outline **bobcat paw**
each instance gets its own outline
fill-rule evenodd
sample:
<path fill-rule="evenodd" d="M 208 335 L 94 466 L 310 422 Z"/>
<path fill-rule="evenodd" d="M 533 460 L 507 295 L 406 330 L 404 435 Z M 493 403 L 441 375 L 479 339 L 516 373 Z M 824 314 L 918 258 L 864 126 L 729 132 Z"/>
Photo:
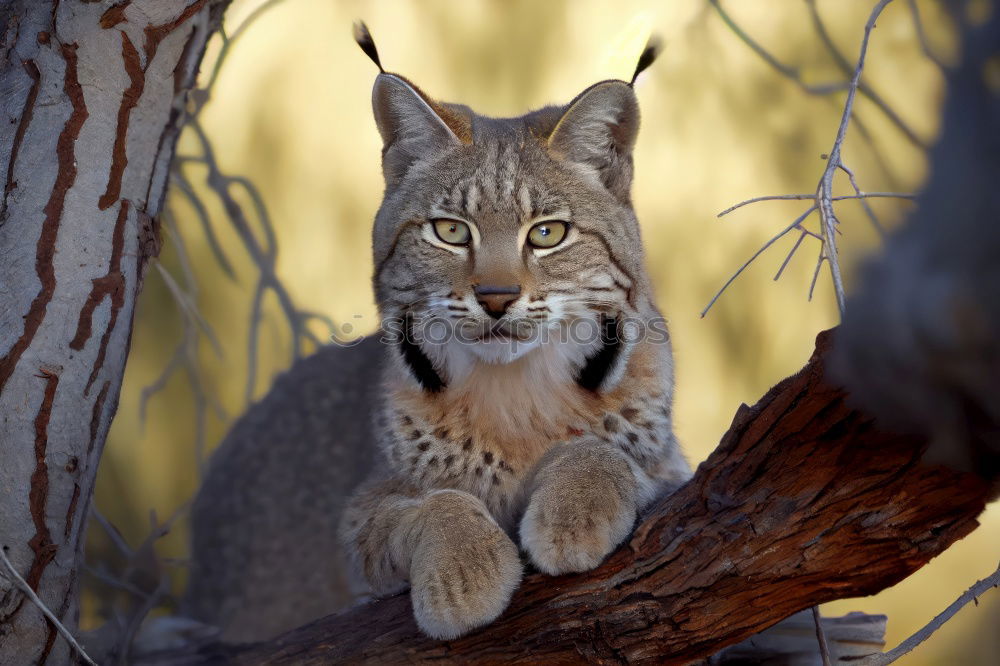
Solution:
<path fill-rule="evenodd" d="M 550 575 L 587 571 L 597 567 L 610 552 L 627 537 L 631 530 L 636 514 L 633 502 L 623 502 L 620 496 L 612 493 L 595 492 L 591 489 L 568 489 L 554 485 L 540 487 L 531 498 L 520 525 L 520 540 L 534 565 L 541 571 Z"/>
<path fill-rule="evenodd" d="M 494 620 L 504 611 L 520 581 L 522 569 L 517 547 L 489 515 L 482 502 L 468 494 L 457 491 L 439 491 L 430 495 L 422 505 L 423 522 L 421 534 L 411 562 L 411 597 L 416 622 L 423 632 L 434 638 L 451 639 Z"/>

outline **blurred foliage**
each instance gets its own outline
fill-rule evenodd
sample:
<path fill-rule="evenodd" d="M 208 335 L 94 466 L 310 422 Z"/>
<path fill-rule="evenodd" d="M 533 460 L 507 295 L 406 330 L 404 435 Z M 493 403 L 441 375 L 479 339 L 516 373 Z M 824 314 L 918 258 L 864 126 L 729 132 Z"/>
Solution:
<path fill-rule="evenodd" d="M 431 95 L 493 115 L 514 115 L 551 102 L 563 102 L 602 77 L 627 78 L 650 31 L 665 39 L 663 56 L 636 85 L 644 116 L 636 156 L 634 195 L 660 306 L 671 321 L 678 371 L 676 428 L 692 462 L 703 460 L 727 428 L 739 402 L 753 403 L 772 384 L 801 367 L 811 351 L 815 334 L 838 323 L 829 276 L 825 270 L 812 303 L 805 301 L 817 249 L 810 239 L 776 284 L 771 279 L 795 238 L 786 238 L 755 262 L 702 320 L 698 314 L 726 278 L 768 238 L 807 207 L 803 202 L 765 202 L 716 220 L 717 212 L 749 196 L 814 191 L 836 131 L 844 95 L 811 96 L 767 65 L 731 32 L 704 0 L 518 1 L 286 0 L 269 9 L 233 45 L 200 119 L 224 172 L 247 176 L 259 189 L 274 222 L 279 250 L 275 270 L 299 307 L 330 315 L 347 335 L 374 330 L 369 229 L 382 193 L 379 138 L 370 114 L 370 89 L 376 70 L 350 39 L 351 21 L 364 17 L 378 42 L 384 66 L 412 78 Z M 124 389 L 99 474 L 96 505 L 133 545 L 149 534 L 149 510 L 168 517 L 192 496 L 199 482 L 193 391 L 185 373 L 175 374 L 148 404 L 145 422 L 140 419 L 140 392 L 159 376 L 183 334 L 183 319 L 159 270 L 151 270 L 140 300 Z M 225 410 L 207 412 L 207 442 L 218 443 L 232 418 L 245 408 L 248 321 L 257 272 L 195 164 L 189 172 L 233 268 L 235 280 L 219 268 L 188 200 L 173 190 L 168 203 L 188 250 L 198 287 L 197 307 L 220 340 L 219 353 L 203 337 L 196 350 L 207 390 Z M 983 526 L 908 580 L 872 598 L 829 603 L 826 614 L 860 610 L 888 613 L 890 646 L 911 633 L 995 565 L 1000 546 L 1000 506 L 983 516 Z M 864 78 L 926 142 L 936 135 L 943 84 L 939 69 L 921 53 L 906 1 L 890 4 L 873 35 Z M 723 2 L 735 21 L 783 62 L 798 66 L 805 82 L 821 84 L 845 79 L 813 28 L 807 2 Z M 925 178 L 926 158 L 864 97 L 854 107 L 870 138 L 851 125 L 843 153 L 866 191 L 914 191 Z M 979 608 L 969 607 L 903 664 L 982 663 L 997 651 L 980 638 L 1000 615 L 1000 595 L 993 594 Z M 256 398 L 290 361 L 290 329 L 271 296 L 265 300 Z M 871 2 L 817 1 L 832 40 L 853 65 Z M 842 254 L 849 289 L 854 267 L 878 242 L 858 202 L 840 203 Z M 953 49 L 936 3 L 919 0 L 929 40 L 946 58 Z M 157 548 L 166 557 L 183 558 L 187 550 L 186 515 Z M 85 599 L 83 624 L 94 626 L 107 596 L 93 580 Z M 92 521 L 89 562 L 113 561 L 112 546 Z M 882 199 L 871 202 L 884 222 L 898 221 L 911 203 Z M 184 267 L 168 237 L 159 263 L 180 282 Z M 230 31 L 262 2 L 235 0 L 226 21 Z M 178 146 L 181 156 L 198 150 L 190 130 Z M 206 77 L 221 44 L 215 43 L 205 58 Z M 837 193 L 851 193 L 846 179 Z M 245 192 L 234 194 L 249 209 Z"/>

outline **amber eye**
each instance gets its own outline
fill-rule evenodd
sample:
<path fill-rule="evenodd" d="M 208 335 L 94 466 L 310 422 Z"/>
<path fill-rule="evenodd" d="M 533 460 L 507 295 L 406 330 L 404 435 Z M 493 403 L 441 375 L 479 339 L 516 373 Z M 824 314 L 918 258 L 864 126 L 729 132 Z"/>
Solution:
<path fill-rule="evenodd" d="M 568 226 L 566 222 L 554 220 L 548 220 L 535 225 L 529 230 L 527 238 L 529 243 L 534 247 L 543 249 L 555 247 L 565 238 Z"/>
<path fill-rule="evenodd" d="M 471 233 L 469 227 L 466 223 L 460 221 L 448 219 L 433 220 L 434 229 L 437 236 L 441 241 L 453 245 L 467 245 L 471 237 Z"/>

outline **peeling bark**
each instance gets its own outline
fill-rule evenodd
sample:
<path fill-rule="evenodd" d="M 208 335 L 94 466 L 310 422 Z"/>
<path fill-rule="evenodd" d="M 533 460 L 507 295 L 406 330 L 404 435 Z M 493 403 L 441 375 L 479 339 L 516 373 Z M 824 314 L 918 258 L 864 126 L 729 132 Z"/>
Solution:
<path fill-rule="evenodd" d="M 0 545 L 40 598 L 71 630 L 76 624 L 77 570 L 97 465 L 118 400 L 131 331 L 134 308 L 148 259 L 157 251 L 154 220 L 159 211 L 183 108 L 209 36 L 217 27 L 227 0 L 139 0 L 72 3 L 55 0 L 17 0 L 0 9 L 0 182 L 3 186 L 0 208 L 0 460 Z M 0 664 L 67 663 L 69 649 L 36 607 L 0 575 Z"/>
<path fill-rule="evenodd" d="M 177 655 L 155 663 L 318 664 L 343 663 L 404 663 L 453 659 L 461 663 L 630 663 L 683 664 L 702 659 L 767 628 L 798 611 L 835 599 L 873 594 L 902 580 L 973 529 L 988 496 L 988 483 L 978 476 L 920 462 L 926 440 L 879 431 L 870 417 L 847 406 L 845 393 L 823 380 L 830 335 L 824 332 L 817 340 L 817 351 L 804 370 L 778 384 L 753 408 L 742 406 L 720 445 L 683 488 L 654 507 L 628 542 L 591 573 L 557 577 L 529 574 L 498 622 L 454 641 L 435 641 L 418 633 L 406 594 L 333 615 L 262 644 L 241 647 L 212 645 L 184 658 Z"/>

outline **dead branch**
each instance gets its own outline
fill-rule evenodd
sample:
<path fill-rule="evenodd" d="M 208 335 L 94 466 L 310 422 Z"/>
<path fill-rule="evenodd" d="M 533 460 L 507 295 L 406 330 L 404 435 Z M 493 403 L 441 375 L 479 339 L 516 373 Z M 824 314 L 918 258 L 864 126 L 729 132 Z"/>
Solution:
<path fill-rule="evenodd" d="M 832 204 L 833 188 L 833 179 L 837 170 L 843 167 L 841 150 L 851 116 L 854 102 L 864 65 L 871 32 L 880 13 L 893 0 L 880 0 L 871 13 L 865 27 L 858 61 L 849 85 L 843 113 L 833 146 L 828 158 L 826 167 L 819 183 L 816 200 L 821 220 L 821 230 L 824 240 L 820 257 L 820 261 L 826 260 L 829 264 L 837 301 L 842 317 L 844 313 L 846 297 L 839 264 L 835 234 L 839 223 Z"/>
<path fill-rule="evenodd" d="M 794 230 L 801 232 L 776 274 L 775 281 L 779 278 L 807 235 L 820 240 L 820 248 L 809 291 L 810 301 L 823 263 L 829 265 L 839 311 L 843 318 L 846 299 L 836 241 L 840 223 L 835 212 L 833 202 L 846 199 L 859 199 L 876 232 L 884 237 L 884 229 L 868 202 L 868 198 L 884 197 L 912 199 L 913 195 L 897 193 L 865 193 L 860 189 L 853 171 L 843 162 L 841 151 L 848 127 L 853 117 L 854 99 L 861 88 L 861 80 L 871 32 L 883 10 L 892 0 L 880 0 L 872 10 L 865 25 L 859 56 L 850 80 L 846 86 L 847 94 L 833 146 L 826 158 L 826 166 L 820 178 L 815 195 L 775 195 L 752 198 L 734 205 L 720 213 L 719 217 L 748 204 L 762 201 L 811 199 L 814 204 L 790 225 L 767 241 L 729 278 L 700 313 L 703 318 L 729 286 L 753 261 L 778 240 Z M 717 0 L 712 0 L 713 6 L 731 29 L 779 71 L 801 83 L 796 70 L 789 70 L 776 61 L 768 52 L 751 40 L 725 12 Z M 826 46 L 840 62 L 844 59 L 830 39 L 813 3 L 809 2 L 814 21 Z M 833 195 L 834 177 L 838 170 L 847 174 L 855 194 L 844 196 Z M 809 231 L 803 224 L 814 211 L 820 214 L 819 234 Z M 869 91 L 871 99 L 882 100 Z"/>
<path fill-rule="evenodd" d="M 733 205 L 717 214 L 717 217 L 722 217 L 744 206 L 755 203 L 764 201 L 781 200 L 815 200 L 815 194 L 785 194 L 781 195 L 769 195 L 750 198 Z M 909 193 L 887 192 L 862 192 L 858 191 L 855 195 L 844 195 L 831 197 L 831 201 L 838 201 L 852 199 L 857 199 L 862 200 L 870 198 L 891 198 L 909 200 L 915 199 L 916 195 Z"/>
<path fill-rule="evenodd" d="M 831 666 L 831 660 L 829 647 L 822 624 L 821 614 L 818 606 L 812 606 L 812 614 L 816 631 L 816 634 L 822 660 L 823 666 Z"/>
<path fill-rule="evenodd" d="M 925 31 L 923 23 L 916 0 L 909 0 L 909 6 L 914 27 L 923 54 L 943 72 L 947 70 L 948 66 L 944 61 L 931 46 Z"/>
<path fill-rule="evenodd" d="M 211 645 L 181 659 L 175 654 L 168 663 L 200 663 L 219 658 L 242 664 L 394 663 L 451 658 L 467 663 L 510 662 L 684 663 L 710 655 L 772 625 L 798 611 L 834 599 L 872 594 L 900 581 L 974 528 L 988 494 L 988 484 L 978 476 L 920 462 L 925 440 L 881 432 L 869 417 L 846 406 L 846 394 L 824 381 L 824 365 L 831 335 L 822 333 L 815 354 L 803 371 L 777 385 L 752 409 L 742 405 L 721 444 L 684 488 L 660 502 L 640 524 L 631 540 L 593 573 L 555 578 L 529 574 L 507 612 L 495 624 L 452 642 L 435 641 L 420 635 L 413 621 L 407 594 L 325 618 L 269 642 L 245 647 Z"/>
<path fill-rule="evenodd" d="M 1000 587 L 1000 566 L 994 573 L 986 578 L 978 581 L 930 622 L 895 648 L 883 654 L 872 656 L 861 662 L 861 666 L 884 666 L 892 663 L 910 652 L 926 640 L 946 622 L 971 601 L 978 603 L 978 597 L 990 589 Z"/>
<path fill-rule="evenodd" d="M 6 569 L 0 575 L 15 582 L 18 588 L 25 594 L 76 652 L 84 662 L 92 666 L 98 666 L 76 640 L 72 634 L 38 596 L 32 588 L 20 575 L 7 556 L 4 547 L 0 547 L 0 557 Z"/>
<path fill-rule="evenodd" d="M 857 91 L 872 102 L 897 128 L 914 146 L 925 151 L 929 146 L 870 85 L 862 81 L 857 84 Z M 815 0 L 806 0 L 813 26 L 818 37 L 836 64 L 846 76 L 852 76 L 854 71 L 852 66 L 833 41 L 820 14 Z"/>
<path fill-rule="evenodd" d="M 806 82 L 799 68 L 782 62 L 762 45 L 751 37 L 726 11 L 719 0 L 709 0 L 719 16 L 731 31 L 763 60 L 778 73 L 793 82 L 804 92 L 811 95 L 824 96 L 837 92 L 849 90 L 851 83 L 847 81 L 834 82 L 816 85 Z M 862 95 L 869 99 L 906 138 L 915 147 L 926 150 L 928 146 L 888 103 L 867 84 L 862 83 L 858 89 Z M 852 76 L 852 67 L 833 42 L 815 5 L 815 0 L 806 0 L 814 28 L 818 37 L 839 68 L 848 76 Z M 918 31 L 922 46 L 926 44 L 926 38 L 919 22 L 919 15 L 914 8 L 915 27 Z"/>

